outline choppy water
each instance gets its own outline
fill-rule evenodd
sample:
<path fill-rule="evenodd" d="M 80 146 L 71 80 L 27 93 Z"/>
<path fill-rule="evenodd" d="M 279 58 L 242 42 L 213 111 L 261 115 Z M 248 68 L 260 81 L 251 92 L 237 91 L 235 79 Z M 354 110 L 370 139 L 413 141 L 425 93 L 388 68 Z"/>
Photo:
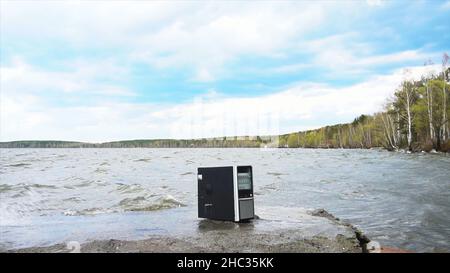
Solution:
<path fill-rule="evenodd" d="M 361 228 L 369 237 L 386 245 L 417 251 L 450 251 L 450 156 L 440 154 L 412 154 L 394 153 L 378 150 L 346 150 L 282 149 L 276 150 L 244 149 L 0 149 L 0 248 L 11 248 L 46 245 L 73 240 L 85 241 L 95 239 L 140 239 L 152 234 L 184 234 L 195 231 L 197 207 L 197 196 L 196 171 L 198 166 L 214 166 L 244 164 L 253 165 L 255 193 L 255 210 L 263 206 L 278 206 L 312 208 L 323 208 Z"/>

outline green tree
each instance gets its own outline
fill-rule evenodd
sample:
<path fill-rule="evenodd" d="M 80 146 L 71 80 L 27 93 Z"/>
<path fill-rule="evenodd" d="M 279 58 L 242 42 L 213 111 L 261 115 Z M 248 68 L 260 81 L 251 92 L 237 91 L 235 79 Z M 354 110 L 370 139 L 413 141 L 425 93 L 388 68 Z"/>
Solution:
<path fill-rule="evenodd" d="M 287 140 L 287 144 L 289 148 L 298 148 L 300 146 L 299 143 L 299 138 L 298 133 L 290 133 Z"/>

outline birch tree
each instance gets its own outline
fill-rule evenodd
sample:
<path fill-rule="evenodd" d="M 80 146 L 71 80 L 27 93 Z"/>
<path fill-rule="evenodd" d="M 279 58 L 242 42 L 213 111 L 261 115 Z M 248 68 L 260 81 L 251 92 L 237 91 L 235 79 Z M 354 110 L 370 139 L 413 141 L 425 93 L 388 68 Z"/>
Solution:
<path fill-rule="evenodd" d="M 446 106 L 447 101 L 446 90 L 446 84 L 447 80 L 446 79 L 446 69 L 449 58 L 449 56 L 445 53 L 443 54 L 442 65 L 442 70 L 443 80 L 444 82 L 442 92 L 443 90 L 443 111 L 441 133 L 441 137 L 444 143 L 446 141 L 448 134 L 448 130 L 447 109 L 447 104 Z"/>
<path fill-rule="evenodd" d="M 412 107 L 416 99 L 416 95 L 414 83 L 411 78 L 409 70 L 405 70 L 404 74 L 405 76 L 404 80 L 401 85 L 400 89 L 395 93 L 396 99 L 393 104 L 396 109 L 398 116 L 398 125 L 400 125 L 400 119 L 405 123 L 406 127 L 407 146 L 409 151 L 413 150 L 412 149 L 413 133 L 413 116 Z"/>
<path fill-rule="evenodd" d="M 426 94 L 427 104 L 428 122 L 430 138 L 431 142 L 432 141 L 433 145 L 435 145 L 435 135 L 433 123 L 433 95 L 432 90 L 430 90 L 429 82 L 431 78 L 432 78 L 434 73 L 431 69 L 425 69 L 427 70 L 427 74 L 425 78 L 422 80 L 425 82 Z M 432 61 L 428 60 L 425 64 L 425 66 L 429 66 L 433 65 Z"/>
<path fill-rule="evenodd" d="M 388 149 L 396 150 L 399 148 L 398 147 L 395 142 L 395 135 L 394 131 L 390 131 L 393 129 L 393 125 L 392 120 L 389 115 L 390 114 L 384 113 L 381 114 L 381 119 L 383 123 L 384 131 L 383 130 L 386 140 L 386 145 Z"/>
<path fill-rule="evenodd" d="M 388 149 L 393 150 L 398 150 L 400 146 L 400 122 L 399 118 L 400 116 L 398 107 L 396 105 L 395 100 L 389 99 L 385 106 L 385 112 L 381 113 L 380 115 L 382 123 L 383 131 L 384 136 L 386 140 L 386 145 Z M 396 120 L 392 117 L 398 118 L 397 122 Z"/>

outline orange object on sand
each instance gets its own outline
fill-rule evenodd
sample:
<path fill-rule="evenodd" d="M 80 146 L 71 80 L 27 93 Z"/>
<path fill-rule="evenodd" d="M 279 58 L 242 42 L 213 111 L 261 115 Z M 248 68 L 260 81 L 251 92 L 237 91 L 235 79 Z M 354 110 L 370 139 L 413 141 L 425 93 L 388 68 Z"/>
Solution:
<path fill-rule="evenodd" d="M 381 249 L 381 253 L 414 253 L 412 252 L 407 250 L 395 248 L 382 246 Z"/>

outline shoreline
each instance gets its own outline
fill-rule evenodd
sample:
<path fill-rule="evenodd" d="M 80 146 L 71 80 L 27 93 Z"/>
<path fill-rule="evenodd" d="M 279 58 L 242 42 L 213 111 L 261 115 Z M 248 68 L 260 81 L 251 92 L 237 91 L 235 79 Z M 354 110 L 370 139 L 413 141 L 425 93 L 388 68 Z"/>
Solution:
<path fill-rule="evenodd" d="M 281 147 L 259 146 L 194 146 L 196 147 L 188 146 L 181 146 L 177 147 L 171 146 L 163 147 L 165 146 L 125 146 L 121 147 L 115 146 L 105 146 L 101 144 L 95 144 L 87 143 L 86 142 L 87 146 L 69 146 L 65 147 L 61 146 L 47 147 L 40 146 L 24 147 L 17 147 L 11 144 L 13 142 L 0 142 L 0 149 L 252 149 L 273 150 L 296 149 L 319 150 L 375 150 L 391 152 L 402 153 L 415 154 L 419 153 L 434 154 L 446 154 L 450 153 L 450 151 L 439 151 L 432 149 L 428 151 L 423 149 L 415 149 L 410 152 L 407 148 L 391 149 L 382 146 L 366 147 Z"/>
<path fill-rule="evenodd" d="M 450 154 L 450 151 L 438 151 L 434 150 L 428 151 L 423 150 L 411 151 L 404 149 L 393 150 L 382 147 L 361 148 L 341 147 L 295 147 L 256 147 L 252 146 L 246 147 L 1 147 L 0 145 L 0 149 L 253 149 L 274 150 L 278 149 L 282 150 L 289 149 L 302 149 L 315 150 L 313 149 L 322 150 L 372 150 L 392 152 L 396 153 L 415 154 L 425 153 L 426 154 Z"/>
<path fill-rule="evenodd" d="M 147 239 L 133 240 L 117 240 L 113 238 L 106 240 L 91 240 L 78 245 L 72 241 L 55 244 L 48 246 L 41 246 L 4 250 L 0 252 L 25 253 L 68 253 L 74 251 L 74 244 L 79 247 L 75 252 L 98 253 L 168 252 L 180 252 L 184 253 L 203 252 L 238 253 L 243 252 L 247 253 L 258 252 L 276 253 L 283 252 L 312 253 L 361 253 L 368 252 L 367 245 L 371 241 L 359 229 L 348 223 L 342 221 L 323 209 L 314 210 L 277 208 L 266 209 L 262 214 L 252 221 L 245 223 L 224 222 L 209 220 L 200 220 L 198 233 L 191 235 L 149 235 Z M 260 226 L 264 228 L 254 228 Z"/>

